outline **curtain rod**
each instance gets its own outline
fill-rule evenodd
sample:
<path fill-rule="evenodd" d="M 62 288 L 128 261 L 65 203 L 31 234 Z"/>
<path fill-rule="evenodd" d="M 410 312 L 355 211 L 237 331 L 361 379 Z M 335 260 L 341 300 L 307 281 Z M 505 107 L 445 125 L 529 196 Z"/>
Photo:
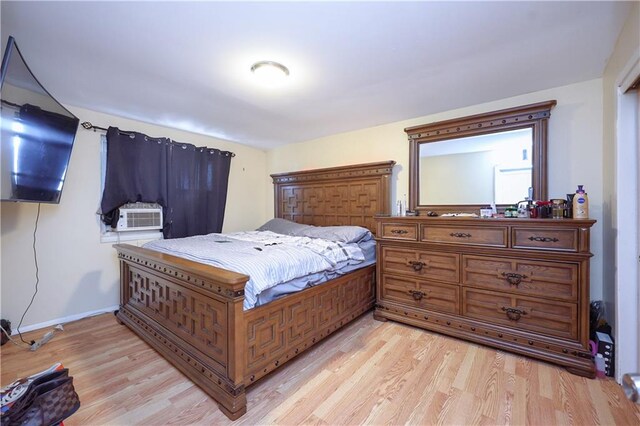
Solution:
<path fill-rule="evenodd" d="M 97 128 L 97 130 L 108 131 L 108 130 L 109 129 L 98 126 L 94 126 L 91 122 L 86 121 L 81 123 L 82 127 L 86 129 L 87 130 L 92 130 L 95 132 Z"/>
<path fill-rule="evenodd" d="M 2 104 L 6 104 L 7 105 L 18 109 L 22 108 L 22 105 L 17 104 L 7 101 L 3 99 L 1 101 Z"/>
<path fill-rule="evenodd" d="M 95 130 L 108 131 L 108 129 L 103 127 L 93 125 L 91 122 L 86 121 L 81 123 L 82 127 L 87 130 L 92 130 L 95 132 L 97 131 Z M 235 157 L 236 155 L 235 153 L 231 152 L 230 151 L 231 157 Z M 122 131 L 119 132 L 126 134 L 130 134 L 129 133 Z"/>

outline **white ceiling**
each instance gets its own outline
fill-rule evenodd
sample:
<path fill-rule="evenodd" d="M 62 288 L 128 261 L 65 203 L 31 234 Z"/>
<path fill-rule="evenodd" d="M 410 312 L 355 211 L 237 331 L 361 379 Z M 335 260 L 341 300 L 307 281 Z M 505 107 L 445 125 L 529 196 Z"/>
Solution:
<path fill-rule="evenodd" d="M 264 149 L 342 132 L 402 120 L 600 77 L 628 12 L 631 3 L 615 2 L 291 2 L 15 2 L 1 1 L 2 44 L 13 35 L 32 70 L 49 91 L 63 103 L 230 140 Z M 287 87 L 267 91 L 251 82 L 250 66 L 258 60 L 276 60 L 289 67 L 291 74 Z"/>

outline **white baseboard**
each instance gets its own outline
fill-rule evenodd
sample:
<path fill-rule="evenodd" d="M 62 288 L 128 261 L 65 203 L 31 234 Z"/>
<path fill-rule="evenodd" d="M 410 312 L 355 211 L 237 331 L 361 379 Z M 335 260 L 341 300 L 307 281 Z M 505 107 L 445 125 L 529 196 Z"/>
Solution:
<path fill-rule="evenodd" d="M 20 328 L 20 332 L 23 333 L 51 326 L 54 326 L 59 324 L 63 324 L 81 319 L 105 313 L 115 312 L 120 307 L 116 305 L 97 310 L 91 311 L 86 312 L 52 320 L 35 324 L 24 326 Z M 12 328 L 12 336 L 17 334 L 17 330 Z"/>

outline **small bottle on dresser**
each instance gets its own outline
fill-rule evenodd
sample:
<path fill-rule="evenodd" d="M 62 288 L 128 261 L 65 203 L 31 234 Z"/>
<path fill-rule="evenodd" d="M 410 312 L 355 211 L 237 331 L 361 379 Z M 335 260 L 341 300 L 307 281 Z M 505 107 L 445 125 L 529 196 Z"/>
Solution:
<path fill-rule="evenodd" d="M 565 218 L 573 218 L 573 199 L 575 195 L 575 193 L 570 193 L 572 194 L 567 194 L 566 199 L 566 208 L 564 214 L 565 212 Z"/>

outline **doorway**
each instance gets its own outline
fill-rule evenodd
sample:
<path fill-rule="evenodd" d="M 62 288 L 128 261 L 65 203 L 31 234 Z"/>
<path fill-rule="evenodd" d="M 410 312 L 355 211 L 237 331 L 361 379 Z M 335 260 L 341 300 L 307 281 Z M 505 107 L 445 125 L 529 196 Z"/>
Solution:
<path fill-rule="evenodd" d="M 615 371 L 616 379 L 619 383 L 624 373 L 635 373 L 640 371 L 640 216 L 640 201 L 638 195 L 640 191 L 640 151 L 639 147 L 640 129 L 640 58 L 636 57 L 620 80 L 617 107 L 616 152 L 616 192 L 617 196 L 615 220 L 617 230 L 615 258 L 616 280 L 615 284 L 616 300 L 616 366 Z"/>

